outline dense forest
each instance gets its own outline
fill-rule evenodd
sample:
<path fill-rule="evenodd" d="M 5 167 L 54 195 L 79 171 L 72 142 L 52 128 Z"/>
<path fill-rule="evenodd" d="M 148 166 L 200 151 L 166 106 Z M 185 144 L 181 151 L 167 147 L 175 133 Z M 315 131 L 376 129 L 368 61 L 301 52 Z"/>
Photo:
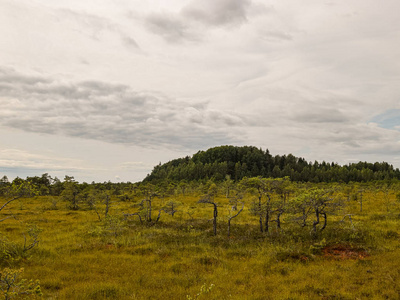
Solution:
<path fill-rule="evenodd" d="M 167 180 L 176 181 L 184 180 L 193 181 L 210 179 L 216 181 L 221 181 L 225 179 L 227 175 L 236 182 L 246 177 L 254 177 L 259 176 L 276 178 L 289 177 L 292 181 L 309 182 L 317 183 L 322 182 L 365 182 L 373 180 L 379 180 L 400 179 L 400 172 L 398 168 L 394 170 L 393 166 L 385 162 L 377 162 L 373 163 L 363 162 L 354 163 L 342 166 L 336 163 L 319 162 L 315 161 L 314 163 L 308 162 L 303 158 L 295 157 L 293 154 L 272 156 L 268 150 L 264 150 L 251 146 L 236 147 L 238 146 L 221 146 L 212 148 L 205 151 L 199 151 L 191 157 L 180 158 L 155 166 L 152 172 L 143 181 L 156 182 Z"/>

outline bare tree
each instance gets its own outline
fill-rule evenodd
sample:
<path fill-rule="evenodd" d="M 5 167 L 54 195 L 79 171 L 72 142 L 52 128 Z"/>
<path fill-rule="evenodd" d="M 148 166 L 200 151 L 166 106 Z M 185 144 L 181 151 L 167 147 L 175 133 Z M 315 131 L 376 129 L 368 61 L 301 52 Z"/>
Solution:
<path fill-rule="evenodd" d="M 284 212 L 284 208 L 288 194 L 286 187 L 289 182 L 287 178 L 270 178 L 255 177 L 242 180 L 241 185 L 251 193 L 257 197 L 258 201 L 255 202 L 251 208 L 252 213 L 259 216 L 260 232 L 268 232 L 270 223 L 274 213 L 278 214 L 276 220 L 279 228 L 280 226 L 280 217 Z"/>
<path fill-rule="evenodd" d="M 217 234 L 217 224 L 218 210 L 218 206 L 216 202 L 214 201 L 214 197 L 216 194 L 216 186 L 213 182 L 209 188 L 208 193 L 199 200 L 198 203 L 203 203 L 212 204 L 214 208 L 213 213 L 213 230 L 215 237 Z"/>
<path fill-rule="evenodd" d="M 231 220 L 238 216 L 243 210 L 244 208 L 244 204 L 245 203 L 241 202 L 242 206 L 242 208 L 238 211 L 237 212 L 235 215 L 231 216 L 228 217 L 228 239 L 230 236 Z"/>
<path fill-rule="evenodd" d="M 143 224 L 143 221 L 141 216 L 140 213 L 136 212 L 138 213 L 126 214 L 124 214 L 125 220 L 127 220 L 127 218 L 131 216 L 136 216 L 134 215 L 138 216 L 139 219 L 141 224 Z"/>
<path fill-rule="evenodd" d="M 110 191 L 99 191 L 95 190 L 89 194 L 88 201 L 91 208 L 93 208 L 97 215 L 99 219 L 99 221 L 102 221 L 101 212 L 101 206 L 98 205 L 104 205 L 104 218 L 107 218 L 111 205 L 111 198 Z"/>
<path fill-rule="evenodd" d="M 158 196 L 157 191 L 156 193 L 155 188 L 152 184 L 148 184 L 142 188 L 142 194 L 146 197 L 140 203 L 141 208 L 146 211 L 145 216 L 145 220 L 148 222 L 152 222 L 152 202 L 154 198 L 154 197 Z M 146 204 L 146 206 L 143 205 Z"/>

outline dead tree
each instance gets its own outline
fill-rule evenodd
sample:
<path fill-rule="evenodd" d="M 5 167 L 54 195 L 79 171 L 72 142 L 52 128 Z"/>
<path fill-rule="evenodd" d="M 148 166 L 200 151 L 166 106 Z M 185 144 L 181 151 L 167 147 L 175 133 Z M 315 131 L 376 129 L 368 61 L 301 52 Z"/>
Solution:
<path fill-rule="evenodd" d="M 141 216 L 140 213 L 134 213 L 130 214 L 124 214 L 125 220 L 129 217 L 132 216 L 136 216 L 134 215 L 138 216 L 139 219 L 141 224 L 143 224 L 143 221 Z"/>
<path fill-rule="evenodd" d="M 89 203 L 96 213 L 100 222 L 102 221 L 101 215 L 98 207 L 96 203 L 99 202 L 105 205 L 104 210 L 104 217 L 106 220 L 111 206 L 111 198 L 108 192 L 95 192 L 95 193 L 89 196 Z"/>
<path fill-rule="evenodd" d="M 213 213 L 213 228 L 214 236 L 218 235 L 217 234 L 217 223 L 218 211 L 218 207 L 216 203 L 214 201 L 210 195 L 207 195 L 198 201 L 198 203 L 203 203 L 212 204 L 214 208 Z"/>
<path fill-rule="evenodd" d="M 176 212 L 175 208 L 177 204 L 172 201 L 169 201 L 163 208 L 159 209 L 159 212 L 155 222 L 156 223 L 158 222 L 161 216 L 162 211 L 163 212 L 172 216 L 173 217 Z"/>
<path fill-rule="evenodd" d="M 21 197 L 15 197 L 9 200 L 1 206 L 0 211 L 1 211 L 10 203 L 20 198 Z M 9 216 L 7 217 L 6 217 L 2 219 L 0 219 L 0 222 L 4 221 L 11 218 L 15 218 L 15 216 Z"/>
<path fill-rule="evenodd" d="M 236 217 L 243 211 L 244 207 L 244 203 L 242 201 L 242 207 L 235 215 L 231 216 L 228 217 L 228 239 L 230 236 L 230 230 L 231 224 L 231 220 Z"/>

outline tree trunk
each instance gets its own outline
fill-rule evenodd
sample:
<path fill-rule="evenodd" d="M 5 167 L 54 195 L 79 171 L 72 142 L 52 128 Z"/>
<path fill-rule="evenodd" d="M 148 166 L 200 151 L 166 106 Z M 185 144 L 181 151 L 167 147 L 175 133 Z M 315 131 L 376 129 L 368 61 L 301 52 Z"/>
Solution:
<path fill-rule="evenodd" d="M 155 222 L 156 224 L 158 222 L 161 216 L 161 212 L 164 210 L 160 209 L 162 210 L 159 210 L 159 212 Z"/>
<path fill-rule="evenodd" d="M 105 211 L 105 218 L 107 218 L 110 206 L 110 196 L 108 195 L 106 195 L 105 206 L 106 204 Z"/>
<path fill-rule="evenodd" d="M 262 213 L 261 200 L 261 196 L 259 196 L 259 204 L 258 202 L 259 208 L 259 212 L 260 216 L 259 221 L 260 227 L 260 231 L 263 232 L 263 218 Z"/>
<path fill-rule="evenodd" d="M 327 225 L 327 217 L 326 213 L 325 214 L 324 212 L 320 214 L 324 217 L 324 222 L 322 228 L 319 230 L 321 231 L 325 229 Z"/>
<path fill-rule="evenodd" d="M 266 207 L 265 224 L 265 232 L 269 232 L 269 226 L 270 212 L 271 208 L 270 207 L 270 203 L 271 199 L 269 194 L 268 193 L 267 198 L 268 198 Z"/>
<path fill-rule="evenodd" d="M 303 220 L 302 227 L 305 227 L 306 225 L 306 218 L 307 220 L 306 209 L 304 208 L 302 209 L 303 215 Z"/>
<path fill-rule="evenodd" d="M 147 210 L 148 212 L 147 221 L 150 222 L 152 221 L 152 206 L 151 199 L 149 199 L 148 201 L 147 199 L 148 206 Z"/>
<path fill-rule="evenodd" d="M 244 207 L 244 203 L 242 203 L 242 207 L 234 216 L 230 217 L 229 216 L 228 223 L 228 239 L 230 236 L 230 232 L 231 220 L 236 217 L 243 211 Z"/>
<path fill-rule="evenodd" d="M 281 227 L 281 223 L 280 218 L 283 213 L 283 211 L 281 210 L 279 210 L 277 216 L 276 223 L 277 221 L 277 228 L 280 229 Z"/>
<path fill-rule="evenodd" d="M 73 196 L 73 201 L 72 199 L 73 203 L 73 210 L 78 210 L 78 206 L 76 197 L 77 195 L 74 191 Z"/>
<path fill-rule="evenodd" d="M 313 223 L 313 233 L 316 234 L 317 232 L 317 226 L 320 222 L 319 215 L 320 213 L 318 207 L 315 211 L 316 217 L 316 219 Z"/>
<path fill-rule="evenodd" d="M 214 213 L 213 226 L 214 234 L 216 237 L 217 233 L 217 215 L 218 217 L 217 205 L 214 203 L 213 202 L 214 208 Z"/>
<path fill-rule="evenodd" d="M 270 212 L 268 207 L 267 210 L 265 217 L 265 232 L 269 232 L 269 224 Z"/>

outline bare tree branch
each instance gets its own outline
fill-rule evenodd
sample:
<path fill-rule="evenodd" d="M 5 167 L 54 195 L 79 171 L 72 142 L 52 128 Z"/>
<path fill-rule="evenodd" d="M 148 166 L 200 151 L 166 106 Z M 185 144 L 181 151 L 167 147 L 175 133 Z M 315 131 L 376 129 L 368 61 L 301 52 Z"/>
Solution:
<path fill-rule="evenodd" d="M 8 219 L 12 218 L 17 219 L 15 216 L 10 216 L 5 218 L 4 218 L 0 220 L 0 222 L 1 222 Z"/>
<path fill-rule="evenodd" d="M 245 203 L 241 202 L 242 204 L 242 208 L 234 215 L 228 218 L 228 239 L 230 236 L 230 232 L 231 220 L 236 217 L 243 211 L 244 207 L 244 204 Z"/>
<path fill-rule="evenodd" d="M 7 205 L 13 201 L 14 201 L 20 198 L 20 196 L 17 196 L 9 200 L 1 206 L 0 211 L 4 209 Z"/>
<path fill-rule="evenodd" d="M 126 219 L 131 216 L 135 216 L 134 215 L 138 216 L 138 217 L 142 225 L 143 223 L 143 222 L 142 218 L 139 213 L 133 213 L 131 214 L 124 214 L 125 219 Z"/>

